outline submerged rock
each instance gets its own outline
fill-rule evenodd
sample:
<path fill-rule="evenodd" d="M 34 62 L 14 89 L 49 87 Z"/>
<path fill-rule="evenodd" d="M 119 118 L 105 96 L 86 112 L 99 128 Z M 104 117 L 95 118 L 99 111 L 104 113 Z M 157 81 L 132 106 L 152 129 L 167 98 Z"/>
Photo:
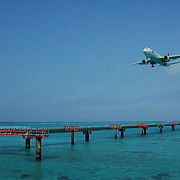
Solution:
<path fill-rule="evenodd" d="M 58 180 L 70 180 L 68 176 L 61 176 L 56 179 Z"/>
<path fill-rule="evenodd" d="M 22 174 L 21 177 L 23 179 L 31 177 L 31 175 L 29 174 Z"/>
<path fill-rule="evenodd" d="M 161 180 L 165 177 L 169 178 L 173 176 L 169 174 L 170 173 L 164 172 L 162 173 L 158 173 L 157 175 L 153 176 L 152 175 L 152 179 L 157 180 Z"/>

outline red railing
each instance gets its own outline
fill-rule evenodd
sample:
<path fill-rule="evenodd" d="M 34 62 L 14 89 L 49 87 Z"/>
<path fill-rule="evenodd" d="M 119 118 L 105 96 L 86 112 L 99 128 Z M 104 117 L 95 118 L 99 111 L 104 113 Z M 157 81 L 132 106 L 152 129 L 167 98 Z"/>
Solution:
<path fill-rule="evenodd" d="M 0 129 L 0 136 L 15 136 L 30 137 L 47 137 L 49 133 L 48 132 L 47 130 L 43 129 Z"/>
<path fill-rule="evenodd" d="M 168 123 L 172 126 L 174 126 L 178 124 L 179 123 Z"/>
<path fill-rule="evenodd" d="M 147 124 L 137 124 L 138 127 L 144 128 L 148 127 Z"/>
<path fill-rule="evenodd" d="M 109 125 L 109 128 L 116 129 L 121 129 L 122 128 L 121 125 L 111 124 L 113 125 Z"/>
<path fill-rule="evenodd" d="M 154 125 L 161 127 L 162 127 L 166 124 L 164 123 L 157 123 Z"/>
<path fill-rule="evenodd" d="M 79 126 L 65 126 L 64 129 L 65 131 L 70 132 L 75 132 L 79 131 Z"/>

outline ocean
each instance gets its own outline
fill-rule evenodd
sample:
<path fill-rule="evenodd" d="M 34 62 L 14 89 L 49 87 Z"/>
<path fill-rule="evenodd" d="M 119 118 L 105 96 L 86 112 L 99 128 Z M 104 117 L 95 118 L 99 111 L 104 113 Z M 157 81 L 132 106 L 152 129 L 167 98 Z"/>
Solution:
<path fill-rule="evenodd" d="M 127 129 L 125 132 L 125 137 L 114 139 L 114 130 L 91 131 L 90 142 L 85 142 L 83 132 L 75 132 L 75 145 L 70 145 L 70 133 L 64 133 L 50 134 L 49 137 L 44 137 L 42 140 L 42 161 L 35 161 L 35 139 L 31 139 L 31 148 L 25 151 L 25 140 L 21 137 L 10 137 L 0 136 L 0 179 L 12 180 L 15 179 L 60 180 L 141 180 L 180 180 L 180 126 L 176 126 L 173 132 L 170 127 L 164 127 L 163 133 L 159 133 L 159 128 L 157 127 L 148 128 L 146 137 L 141 135 L 141 129 Z M 104 123 L 0 123 L 0 128 L 33 128 L 37 127 L 41 128 L 56 127 L 71 125 L 83 126 L 88 125 L 104 125 L 109 123 Z"/>

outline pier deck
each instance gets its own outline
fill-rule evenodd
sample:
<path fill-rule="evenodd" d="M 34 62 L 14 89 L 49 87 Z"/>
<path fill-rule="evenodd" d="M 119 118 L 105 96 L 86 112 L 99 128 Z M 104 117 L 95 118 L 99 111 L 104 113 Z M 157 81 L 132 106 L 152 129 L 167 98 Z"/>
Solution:
<path fill-rule="evenodd" d="M 124 136 L 124 132 L 126 129 L 139 128 L 141 129 L 142 136 L 146 135 L 147 133 L 147 128 L 152 127 L 157 127 L 159 128 L 159 132 L 162 133 L 163 131 L 163 127 L 166 126 L 170 126 L 172 129 L 172 131 L 175 131 L 175 126 L 180 124 L 179 122 L 171 122 L 169 123 L 162 123 L 142 124 L 132 124 L 128 125 L 114 124 L 98 126 L 72 126 L 58 127 L 54 127 L 43 129 L 0 129 L 0 136 L 20 136 L 24 138 L 25 140 L 25 148 L 28 149 L 30 148 L 30 140 L 33 138 L 37 139 L 36 140 L 36 144 L 35 159 L 37 160 L 41 160 L 41 142 L 42 138 L 47 137 L 52 133 L 65 133 L 69 132 L 70 134 L 70 138 L 72 146 L 75 142 L 75 132 L 83 132 L 85 139 L 87 143 L 90 139 L 90 135 L 92 131 L 105 130 L 114 130 L 114 138 L 117 139 L 118 135 L 118 131 L 120 131 L 120 137 L 123 138 Z"/>
<path fill-rule="evenodd" d="M 150 124 L 138 124 L 124 125 L 116 124 L 121 126 L 120 127 L 125 129 L 136 128 L 140 128 L 141 125 L 145 125 L 148 127 L 146 128 L 151 127 L 155 127 L 159 126 L 157 127 L 166 126 L 171 126 L 180 125 L 180 123 L 154 123 Z M 110 125 L 102 125 L 104 126 L 98 125 L 100 126 L 73 126 L 75 127 L 79 127 L 79 130 L 77 131 L 84 131 L 88 129 L 92 131 L 101 130 L 112 130 L 112 128 L 110 128 Z M 48 128 L 49 133 L 63 133 L 67 132 L 64 127 L 56 127 L 52 128 Z M 72 125 L 71 127 L 73 127 Z M 113 129 L 115 129 L 114 127 Z"/>

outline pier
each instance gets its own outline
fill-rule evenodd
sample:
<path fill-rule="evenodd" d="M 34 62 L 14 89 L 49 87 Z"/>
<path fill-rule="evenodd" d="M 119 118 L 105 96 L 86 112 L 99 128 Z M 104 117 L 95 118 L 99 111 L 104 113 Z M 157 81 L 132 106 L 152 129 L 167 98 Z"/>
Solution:
<path fill-rule="evenodd" d="M 31 146 L 30 141 L 31 143 L 31 139 L 35 138 L 36 140 L 36 144 L 35 159 L 37 160 L 41 160 L 41 155 L 42 143 L 41 145 L 42 138 L 47 137 L 51 134 L 54 133 L 70 133 L 70 141 L 71 145 L 75 145 L 75 133 L 77 132 L 81 132 L 83 133 L 85 142 L 89 142 L 90 140 L 90 134 L 92 134 L 92 131 L 105 130 L 109 130 L 114 131 L 114 138 L 117 139 L 118 137 L 118 132 L 120 132 L 120 136 L 122 139 L 125 135 L 125 131 L 126 129 L 139 128 L 140 130 L 141 135 L 144 136 L 147 134 L 147 129 L 152 127 L 156 127 L 159 128 L 159 132 L 162 133 L 163 131 L 163 127 L 167 126 L 171 126 L 172 131 L 175 131 L 175 126 L 180 125 L 180 123 L 170 122 L 172 123 L 163 123 L 143 124 L 135 124 L 125 125 L 115 124 L 99 126 L 69 126 L 52 128 L 44 129 L 0 129 L 0 136 L 16 136 L 23 137 L 25 140 L 25 149 L 29 149 Z"/>

